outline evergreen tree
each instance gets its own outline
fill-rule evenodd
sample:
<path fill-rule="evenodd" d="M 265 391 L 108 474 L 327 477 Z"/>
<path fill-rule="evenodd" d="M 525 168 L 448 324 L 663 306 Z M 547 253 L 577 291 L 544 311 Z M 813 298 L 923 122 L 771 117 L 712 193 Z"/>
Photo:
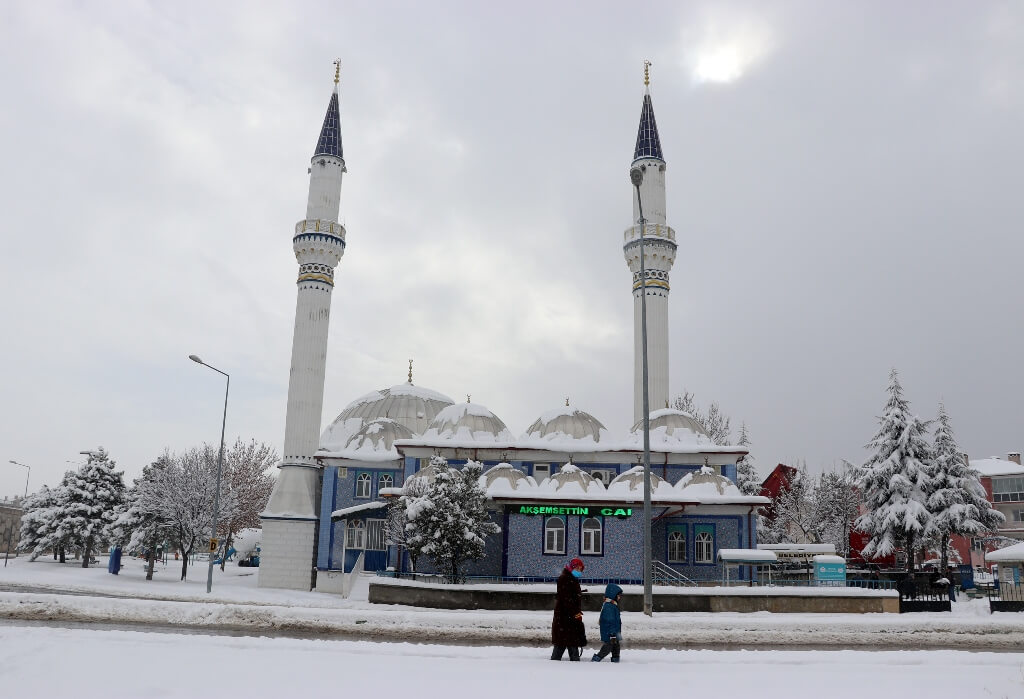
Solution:
<path fill-rule="evenodd" d="M 128 491 L 124 503 L 120 509 L 117 517 L 108 528 L 108 538 L 111 542 L 121 546 L 128 551 L 145 551 L 147 558 L 147 567 L 146 580 L 152 580 L 157 550 L 167 539 L 168 535 L 166 522 L 160 514 L 147 510 L 143 501 L 147 489 L 154 487 L 159 473 L 170 466 L 172 461 L 169 453 L 165 451 L 155 462 L 144 467 L 142 474 Z"/>
<path fill-rule="evenodd" d="M 673 402 L 673 408 L 689 414 L 701 424 L 714 444 L 719 445 L 729 445 L 731 440 L 731 419 L 722 412 L 717 402 L 712 402 L 705 414 L 696 403 L 692 393 L 684 390 L 682 396 L 677 396 Z"/>
<path fill-rule="evenodd" d="M 465 562 L 480 559 L 484 553 L 486 536 L 500 532 L 500 528 L 491 521 L 485 506 L 486 492 L 478 485 L 483 465 L 470 460 L 461 471 L 450 467 L 442 458 L 430 464 L 434 469 L 434 479 L 425 495 L 411 500 L 406 507 L 407 548 L 416 555 L 428 555 L 450 583 L 457 583 L 464 579 L 462 568 Z"/>
<path fill-rule="evenodd" d="M 950 419 L 944 405 L 940 402 L 933 443 L 932 486 L 927 505 L 932 517 L 926 532 L 931 543 L 940 551 L 941 571 L 945 571 L 948 565 L 950 535 L 975 536 L 996 530 L 1005 519 L 1005 515 L 991 507 L 977 473 L 970 468 L 954 438 Z"/>
<path fill-rule="evenodd" d="M 30 552 L 30 560 L 34 561 L 49 548 L 53 548 L 57 519 L 55 514 L 62 494 L 59 488 L 51 489 L 44 485 L 40 490 L 29 495 L 24 502 L 24 510 L 21 519 L 18 550 Z"/>
<path fill-rule="evenodd" d="M 927 506 L 928 495 L 932 490 L 930 470 L 931 450 L 926 433 L 929 423 L 912 414 L 899 382 L 897 373 L 894 369 L 890 375 L 889 398 L 879 422 L 879 430 L 867 447 L 874 450 L 873 455 L 860 468 L 858 484 L 868 511 L 857 519 L 856 526 L 871 537 L 863 551 L 864 557 L 885 556 L 893 552 L 902 543 L 907 554 L 909 570 L 913 570 L 916 549 L 929 526 L 931 515 Z"/>
<path fill-rule="evenodd" d="M 65 484 L 66 498 L 55 513 L 58 520 L 57 530 L 63 537 L 75 540 L 83 551 L 83 568 L 88 568 L 93 550 L 98 550 L 106 541 L 106 529 L 116 519 L 118 509 L 124 498 L 125 489 L 122 472 L 114 471 L 115 464 L 101 446 L 97 451 L 89 453 L 88 461 L 75 472 L 70 472 Z"/>
<path fill-rule="evenodd" d="M 754 456 L 750 453 L 740 458 L 737 463 L 737 484 L 739 488 L 744 495 L 758 495 L 761 490 L 761 482 L 754 463 Z M 747 449 L 751 444 L 745 423 L 743 421 L 741 428 L 739 439 L 736 444 Z"/>
<path fill-rule="evenodd" d="M 385 523 L 386 544 L 397 547 L 398 571 L 402 571 L 403 549 L 408 552 L 412 566 L 412 572 L 415 572 L 419 551 L 414 552 L 407 544 L 409 533 L 406 528 L 407 522 L 406 511 L 409 503 L 417 498 L 424 496 L 427 492 L 429 485 L 425 479 L 413 477 L 405 481 L 402 491 L 402 495 L 390 501 L 387 508 Z"/>

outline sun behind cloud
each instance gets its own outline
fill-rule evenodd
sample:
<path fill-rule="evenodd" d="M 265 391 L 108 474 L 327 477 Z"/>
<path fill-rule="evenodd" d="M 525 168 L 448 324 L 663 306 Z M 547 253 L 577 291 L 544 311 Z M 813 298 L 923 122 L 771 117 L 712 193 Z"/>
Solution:
<path fill-rule="evenodd" d="M 776 34 L 771 25 L 764 19 L 750 16 L 731 16 L 709 12 L 703 18 L 684 28 L 681 40 L 682 63 L 695 84 L 735 82 L 771 54 L 777 43 Z"/>

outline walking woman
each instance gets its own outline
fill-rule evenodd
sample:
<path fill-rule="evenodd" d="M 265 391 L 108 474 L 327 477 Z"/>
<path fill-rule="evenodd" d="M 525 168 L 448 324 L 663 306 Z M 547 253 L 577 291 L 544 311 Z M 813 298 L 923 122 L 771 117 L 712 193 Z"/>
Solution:
<path fill-rule="evenodd" d="M 579 661 L 582 647 L 586 645 L 586 640 L 581 606 L 582 600 L 582 593 L 579 580 L 584 569 L 583 560 L 574 557 L 563 570 L 557 581 L 557 590 L 552 625 L 552 660 L 561 660 L 567 648 L 570 661 Z"/>

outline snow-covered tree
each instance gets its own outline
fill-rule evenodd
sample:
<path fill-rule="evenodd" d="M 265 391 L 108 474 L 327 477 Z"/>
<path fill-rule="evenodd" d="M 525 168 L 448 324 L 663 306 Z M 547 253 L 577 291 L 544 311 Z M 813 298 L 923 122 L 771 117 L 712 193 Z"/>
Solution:
<path fill-rule="evenodd" d="M 167 451 L 154 462 L 144 467 L 141 477 L 136 479 L 126 495 L 125 501 L 113 523 L 108 528 L 108 540 L 121 546 L 128 551 L 145 551 L 147 558 L 147 580 L 152 580 L 157 548 L 168 538 L 167 525 L 160 513 L 147 510 L 143 501 L 147 489 L 153 487 L 158 473 L 172 464 L 172 458 Z"/>
<path fill-rule="evenodd" d="M 64 492 L 58 487 L 52 489 L 44 485 L 40 490 L 29 495 L 24 502 L 24 509 L 21 519 L 18 550 L 30 552 L 30 560 L 34 561 L 49 548 L 60 556 L 60 562 L 64 562 L 64 550 L 58 550 L 60 544 L 55 538 L 57 519 L 55 514 Z"/>
<path fill-rule="evenodd" d="M 820 543 L 820 529 L 817 518 L 819 514 L 814 497 L 814 480 L 808 475 L 805 463 L 789 480 L 787 488 L 783 488 L 773 502 L 771 508 L 771 517 L 766 519 L 759 529 L 759 541 L 763 543 Z"/>
<path fill-rule="evenodd" d="M 931 481 L 931 447 L 927 439 L 927 429 L 930 424 L 910 412 L 909 401 L 904 397 L 897 372 L 892 370 L 888 388 L 889 398 L 879 422 L 879 430 L 867 447 L 875 451 L 859 470 L 858 486 L 862 494 L 867 511 L 857 519 L 856 527 L 871 537 L 863 551 L 864 557 L 887 556 L 902 544 L 907 554 L 909 569 L 914 567 L 916 550 L 929 527 L 931 516 L 926 500 L 933 489 Z"/>
<path fill-rule="evenodd" d="M 69 473 L 63 486 L 67 494 L 54 513 L 57 520 L 57 529 L 62 538 L 76 540 L 83 552 L 83 569 L 88 567 L 93 552 L 106 543 L 106 528 L 116 519 L 118 509 L 123 501 L 125 490 L 122 472 L 114 471 L 115 464 L 101 446 L 97 451 L 89 453 L 88 461 L 76 471 Z"/>
<path fill-rule="evenodd" d="M 414 555 L 412 550 L 408 548 L 407 540 L 410 534 L 406 528 L 407 520 L 406 511 L 409 503 L 417 498 L 424 496 L 429 488 L 428 482 L 422 478 L 411 478 L 406 480 L 403 489 L 402 495 L 391 500 L 388 505 L 386 513 L 385 528 L 386 544 L 397 547 L 397 556 L 400 571 L 403 557 L 403 549 L 409 552 L 413 573 L 416 569 L 416 562 L 419 551 Z"/>
<path fill-rule="evenodd" d="M 950 419 L 944 405 L 940 403 L 933 440 L 933 458 L 931 466 L 931 489 L 927 502 L 927 506 L 932 516 L 925 533 L 933 548 L 937 549 L 941 558 L 941 570 L 945 571 L 949 562 L 950 537 L 954 534 L 965 536 L 977 536 L 996 530 L 1005 519 L 1003 514 L 991 506 L 976 472 L 970 468 L 954 438 Z"/>
<path fill-rule="evenodd" d="M 154 474 L 154 479 L 146 482 L 140 493 L 139 506 L 146 514 L 156 516 L 164 522 L 170 541 L 182 554 L 182 580 L 186 579 L 189 557 L 200 548 L 205 548 L 205 543 L 211 535 L 218 454 L 218 449 L 206 445 L 190 449 L 180 456 L 172 459 L 168 465 Z M 221 479 L 219 517 L 223 522 L 233 517 L 235 503 L 233 494 L 229 491 L 226 480 Z"/>
<path fill-rule="evenodd" d="M 244 442 L 239 438 L 224 456 L 224 477 L 236 503 L 236 507 L 230 516 L 221 515 L 219 528 L 225 534 L 224 553 L 221 558 L 221 568 L 224 569 L 227 557 L 226 553 L 231 547 L 234 534 L 244 529 L 261 527 L 259 514 L 265 510 L 274 486 L 273 468 L 279 460 L 274 447 L 252 440 Z"/>
<path fill-rule="evenodd" d="M 482 472 L 482 464 L 470 460 L 461 471 L 450 467 L 442 458 L 431 464 L 434 468 L 434 479 L 425 495 L 411 500 L 406 507 L 407 529 L 406 545 L 412 556 L 428 555 L 450 583 L 457 583 L 464 578 L 462 567 L 465 562 L 480 559 L 484 554 L 486 537 L 499 532 L 500 528 L 491 521 L 485 506 L 486 494 L 477 482 Z"/>
<path fill-rule="evenodd" d="M 841 472 L 825 472 L 820 477 L 814 493 L 816 527 L 820 542 L 833 544 L 838 555 L 846 557 L 849 552 L 850 534 L 859 513 L 860 495 L 856 487 L 852 473 L 848 469 Z"/>
<path fill-rule="evenodd" d="M 673 408 L 687 413 L 697 420 L 705 429 L 712 441 L 718 445 L 725 445 L 730 444 L 731 436 L 730 418 L 722 412 L 717 402 L 712 402 L 706 412 L 702 411 L 696 402 L 692 393 L 685 391 L 673 401 Z"/>
<path fill-rule="evenodd" d="M 743 495 L 759 495 L 761 488 L 761 481 L 756 469 L 754 456 L 749 453 L 739 459 L 737 463 L 737 484 Z M 737 445 L 749 449 L 751 444 L 745 422 L 742 422 Z"/>

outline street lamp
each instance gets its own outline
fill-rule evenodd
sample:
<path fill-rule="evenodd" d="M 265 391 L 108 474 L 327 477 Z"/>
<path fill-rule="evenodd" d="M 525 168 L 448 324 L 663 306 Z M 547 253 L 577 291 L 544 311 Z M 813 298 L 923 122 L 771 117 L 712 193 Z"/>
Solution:
<path fill-rule="evenodd" d="M 643 613 L 651 617 L 653 613 L 652 582 L 651 577 L 652 560 L 651 503 L 650 480 L 650 450 L 648 369 L 645 252 L 644 245 L 646 221 L 643 214 L 640 188 L 644 175 L 642 168 L 634 165 L 630 170 L 630 179 L 636 191 L 639 215 L 640 236 L 639 243 L 641 295 L 641 344 L 642 366 L 642 409 L 644 461 L 644 502 L 643 506 L 644 528 L 644 555 L 643 584 L 644 590 Z"/>
<path fill-rule="evenodd" d="M 216 531 L 219 508 L 219 493 L 223 460 L 227 405 L 230 382 L 230 375 L 202 361 L 197 355 L 192 354 L 188 357 L 193 361 L 209 368 L 226 377 L 226 385 L 222 426 L 222 433 L 218 460 L 212 529 L 210 539 L 216 538 Z M 207 586 L 207 593 L 212 592 L 212 582 L 214 559 L 211 550 L 209 558 Z"/>
<path fill-rule="evenodd" d="M 31 467 L 29 466 L 14 460 L 9 460 L 9 463 L 20 466 L 24 467 L 27 469 L 25 489 L 23 500 L 27 497 L 27 493 Z"/>
<path fill-rule="evenodd" d="M 9 460 L 9 463 L 27 468 L 25 489 L 23 499 L 21 504 L 22 510 L 24 513 L 25 501 L 27 498 L 27 493 L 31 467 L 27 465 L 14 460 Z M 6 567 L 13 534 L 13 524 L 11 529 L 8 534 L 8 540 L 7 545 L 5 548 L 5 567 Z M 18 556 L 18 552 L 16 550 L 16 557 Z"/>

